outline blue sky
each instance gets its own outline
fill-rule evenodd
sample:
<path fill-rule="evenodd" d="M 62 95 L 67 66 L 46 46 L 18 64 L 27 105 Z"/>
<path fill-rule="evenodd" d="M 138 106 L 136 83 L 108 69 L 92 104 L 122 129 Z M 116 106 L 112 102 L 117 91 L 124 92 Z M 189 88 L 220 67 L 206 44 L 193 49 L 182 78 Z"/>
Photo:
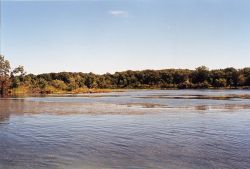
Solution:
<path fill-rule="evenodd" d="M 10 60 L 13 66 L 24 65 L 28 73 L 57 72 L 64 71 L 104 73 L 126 70 L 177 68 L 188 68 L 193 69 L 201 65 L 205 65 L 211 68 L 223 68 L 232 66 L 238 68 L 250 66 L 250 0 L 244 0 L 99 0 L 65 1 L 11 1 L 3 0 L 1 4 L 1 53 Z"/>

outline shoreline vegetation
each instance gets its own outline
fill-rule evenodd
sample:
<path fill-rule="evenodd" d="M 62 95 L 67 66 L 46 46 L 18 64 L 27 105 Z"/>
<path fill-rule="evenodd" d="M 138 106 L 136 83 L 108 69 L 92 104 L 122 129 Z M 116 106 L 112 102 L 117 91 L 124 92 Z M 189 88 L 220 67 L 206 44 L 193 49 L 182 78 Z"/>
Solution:
<path fill-rule="evenodd" d="M 69 95 L 88 94 L 108 93 L 115 92 L 125 92 L 129 90 L 180 90 L 191 89 L 195 90 L 197 89 L 202 90 L 202 89 L 221 90 L 234 90 L 232 89 L 239 90 L 237 89 L 246 90 L 250 90 L 250 87 L 246 86 L 242 87 L 236 87 L 232 88 L 228 87 L 221 87 L 217 88 L 213 87 L 205 88 L 127 88 L 113 89 L 105 88 L 107 89 L 95 88 L 79 88 L 75 90 L 69 91 L 65 90 L 51 89 L 51 88 L 43 90 L 33 91 L 28 88 L 18 87 L 19 88 L 10 89 L 8 95 L 10 96 L 35 95 L 35 96 L 38 95 Z"/>
<path fill-rule="evenodd" d="M 0 55 L 0 94 L 3 95 L 37 94 L 70 94 L 93 93 L 120 92 L 129 89 L 250 89 L 250 67 L 238 69 L 231 67 L 223 69 L 218 69 L 210 70 L 205 66 L 200 66 L 194 70 L 186 69 L 140 70 L 142 71 L 135 71 L 129 70 L 112 74 L 108 73 L 100 75 L 92 73 L 70 72 L 46 73 L 37 75 L 31 74 L 26 74 L 22 65 L 12 70 L 9 61 L 4 58 L 4 56 Z"/>

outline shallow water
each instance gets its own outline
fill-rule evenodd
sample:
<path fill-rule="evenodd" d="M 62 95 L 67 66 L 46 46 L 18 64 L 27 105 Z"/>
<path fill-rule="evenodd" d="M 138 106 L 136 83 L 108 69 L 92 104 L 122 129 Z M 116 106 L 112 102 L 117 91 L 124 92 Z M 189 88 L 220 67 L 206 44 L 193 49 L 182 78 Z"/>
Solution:
<path fill-rule="evenodd" d="M 7 169 L 49 168 L 56 169 L 67 168 L 76 169 L 80 168 L 87 169 L 98 168 L 164 169 L 168 168 L 172 169 L 210 169 L 214 168 L 243 169 L 250 169 L 250 90 L 244 90 L 138 90 L 131 90 L 125 92 L 98 94 L 70 95 L 60 96 L 4 98 L 0 99 L 0 168 Z"/>

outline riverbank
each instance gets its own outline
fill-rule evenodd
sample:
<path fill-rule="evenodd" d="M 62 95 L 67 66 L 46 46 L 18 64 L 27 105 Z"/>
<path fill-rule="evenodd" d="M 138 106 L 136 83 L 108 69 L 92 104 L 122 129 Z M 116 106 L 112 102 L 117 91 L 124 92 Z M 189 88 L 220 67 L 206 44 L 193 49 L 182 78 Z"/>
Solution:
<path fill-rule="evenodd" d="M 18 87 L 20 88 L 11 89 L 9 93 L 11 94 L 9 95 L 21 95 L 38 94 L 78 94 L 95 93 L 101 93 L 118 92 L 122 92 L 126 89 L 105 89 L 91 88 L 93 89 L 85 88 L 80 88 L 70 91 L 63 90 L 52 88 L 42 90 L 38 89 L 30 89 L 27 87 Z"/>
<path fill-rule="evenodd" d="M 111 89 L 105 88 L 107 89 L 94 88 L 88 89 L 90 88 L 79 88 L 71 91 L 61 90 L 54 88 L 47 88 L 43 90 L 39 89 L 31 89 L 28 87 L 21 87 L 9 90 L 9 96 L 32 95 L 68 95 L 87 94 L 107 93 L 116 92 L 124 92 L 132 90 L 249 90 L 250 88 L 250 87 L 246 86 L 244 87 L 236 87 L 232 88 L 228 87 L 214 88 L 213 87 L 207 88 L 192 88 L 188 89 L 170 88 L 139 88 L 141 89 L 133 88 L 127 88 Z"/>

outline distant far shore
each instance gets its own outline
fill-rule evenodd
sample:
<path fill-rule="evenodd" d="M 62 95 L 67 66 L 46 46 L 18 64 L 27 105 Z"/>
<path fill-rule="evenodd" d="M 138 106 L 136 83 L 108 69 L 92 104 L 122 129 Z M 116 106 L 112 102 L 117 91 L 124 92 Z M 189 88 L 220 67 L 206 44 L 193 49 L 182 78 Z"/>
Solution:
<path fill-rule="evenodd" d="M 250 68 L 246 68 L 240 69 L 230 68 L 214 70 L 210 70 L 204 65 L 193 70 L 185 69 L 175 69 L 153 70 L 132 71 L 130 70 L 122 72 L 117 72 L 113 74 L 108 73 L 101 75 L 90 73 L 78 73 L 70 72 L 50 73 L 35 75 L 31 74 L 15 76 L 11 78 L 11 85 L 9 93 L 14 94 L 70 94 L 93 93 L 103 93 L 115 91 L 120 91 L 128 89 L 169 89 L 250 89 Z"/>
<path fill-rule="evenodd" d="M 10 64 L 4 57 L 0 55 L 0 95 L 25 94 L 70 94 L 93 93 L 102 93 L 114 91 L 120 91 L 126 89 L 250 89 L 250 67 L 238 69 L 231 67 L 223 69 L 217 69 L 211 70 L 205 66 L 198 67 L 194 70 L 186 69 L 140 70 L 142 71 L 135 71 L 129 70 L 121 72 L 117 72 L 112 74 L 108 73 L 100 75 L 92 73 L 72 72 L 46 73 L 37 75 L 31 74 L 26 74 L 23 66 L 20 66 L 14 69 L 11 69 Z"/>

